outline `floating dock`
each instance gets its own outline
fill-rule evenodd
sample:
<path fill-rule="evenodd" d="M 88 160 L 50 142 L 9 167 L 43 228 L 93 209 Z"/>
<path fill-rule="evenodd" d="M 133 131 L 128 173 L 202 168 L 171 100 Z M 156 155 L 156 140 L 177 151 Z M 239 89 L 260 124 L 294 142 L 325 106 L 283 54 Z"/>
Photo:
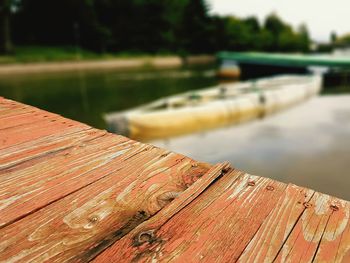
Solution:
<path fill-rule="evenodd" d="M 273 54 L 269 53 L 249 52 L 225 52 L 225 51 L 217 54 L 218 59 L 223 60 L 231 60 L 241 64 L 260 65 L 274 66 L 289 67 L 299 67 L 303 68 L 311 66 L 331 67 L 334 68 L 350 69 L 350 57 L 344 57 L 325 55 L 316 55 L 294 54 Z"/>
<path fill-rule="evenodd" d="M 195 161 L 185 156 L 102 131 L 42 110 L 0 97 L 0 262 L 190 262 L 342 262 L 350 262 L 350 203 L 309 189 L 248 174 L 233 168 L 227 163 L 212 165 Z"/>

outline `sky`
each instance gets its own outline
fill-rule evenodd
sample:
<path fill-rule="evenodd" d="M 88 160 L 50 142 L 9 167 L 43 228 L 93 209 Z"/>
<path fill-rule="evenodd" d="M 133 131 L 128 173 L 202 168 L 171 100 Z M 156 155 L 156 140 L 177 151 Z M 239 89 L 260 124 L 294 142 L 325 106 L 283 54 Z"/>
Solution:
<path fill-rule="evenodd" d="M 285 21 L 296 27 L 303 23 L 306 24 L 313 40 L 320 42 L 324 42 L 329 41 L 331 32 L 334 31 L 339 35 L 347 33 L 350 33 L 350 0 L 208 0 L 208 3 L 211 8 L 211 13 L 223 15 L 234 15 L 240 17 L 244 17 L 252 15 L 257 16 L 261 22 L 270 13 L 275 12 Z"/>

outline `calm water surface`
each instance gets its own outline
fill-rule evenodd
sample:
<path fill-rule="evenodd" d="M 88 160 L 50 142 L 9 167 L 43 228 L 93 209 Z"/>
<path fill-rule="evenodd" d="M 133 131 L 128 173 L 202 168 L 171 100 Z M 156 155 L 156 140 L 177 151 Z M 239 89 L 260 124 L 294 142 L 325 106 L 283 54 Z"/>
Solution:
<path fill-rule="evenodd" d="M 9 98 L 53 112 L 58 113 L 66 117 L 86 123 L 98 128 L 105 128 L 106 126 L 101 116 L 107 112 L 122 110 L 132 107 L 166 96 L 193 89 L 197 89 L 216 84 L 213 68 L 193 68 L 191 69 L 180 69 L 124 71 L 79 71 L 67 73 L 53 73 L 24 75 L 0 76 L 0 96 Z"/>
<path fill-rule="evenodd" d="M 170 139 L 153 141 L 151 143 L 189 156 L 201 161 L 214 163 L 228 160 L 236 167 L 251 173 L 312 188 L 316 190 L 350 200 L 350 95 L 324 95 L 294 108 L 267 118 L 239 125 Z M 0 95 L 45 109 L 99 128 L 106 128 L 102 117 L 103 113 L 125 109 L 165 96 L 189 90 L 197 89 L 217 84 L 211 68 L 204 69 L 171 69 L 157 71 L 149 70 L 121 72 L 110 71 L 94 72 L 81 72 L 11 76 L 0 76 Z M 342 92 L 350 90 L 347 86 Z M 326 93 L 338 92 L 334 90 Z"/>
<path fill-rule="evenodd" d="M 150 143 L 187 155 L 197 160 L 214 163 L 227 160 L 235 167 L 252 174 L 268 177 L 284 182 L 309 187 L 316 190 L 350 200 L 350 95 L 326 95 L 314 99 L 281 113 L 259 120 L 239 125 L 166 140 L 158 140 Z"/>

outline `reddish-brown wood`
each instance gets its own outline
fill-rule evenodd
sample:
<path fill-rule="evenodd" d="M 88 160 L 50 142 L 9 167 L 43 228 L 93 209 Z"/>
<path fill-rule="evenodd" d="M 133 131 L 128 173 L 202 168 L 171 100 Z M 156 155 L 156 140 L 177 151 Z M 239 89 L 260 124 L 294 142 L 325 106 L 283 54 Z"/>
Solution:
<path fill-rule="evenodd" d="M 298 219 L 306 208 L 305 205 L 310 199 L 314 193 L 314 191 L 289 184 L 272 212 L 265 221 L 253 238 L 240 257 L 238 261 L 243 263 L 248 262 L 272 262 L 277 255 L 286 239 L 289 235 Z"/>
<path fill-rule="evenodd" d="M 186 262 L 190 260 L 195 262 L 200 261 L 211 262 L 215 261 L 222 262 L 231 262 L 237 260 L 246 246 L 270 212 L 275 206 L 285 187 L 284 184 L 275 182 L 269 179 L 261 178 L 242 173 L 237 170 L 229 173 L 219 180 L 190 204 L 167 221 L 158 220 L 158 215 L 153 217 L 151 226 L 147 221 L 141 225 L 96 258 L 95 262 L 119 262 L 123 261 L 130 262 L 135 260 L 143 262 L 162 261 Z M 160 215 L 167 211 L 163 210 Z"/>
<path fill-rule="evenodd" d="M 334 211 L 332 207 L 336 205 L 338 199 L 322 194 L 316 192 L 308 203 L 305 204 L 307 208 L 295 225 L 292 231 L 284 243 L 275 261 L 278 262 L 312 262 L 314 259 L 320 246 L 321 240 L 324 236 L 327 226 Z M 345 234 L 346 239 L 349 233 L 344 233 L 344 229 L 341 229 L 341 234 Z M 348 217 L 345 224 L 349 224 L 349 219 Z M 326 261 L 320 258 L 319 257 L 319 261 Z"/>
<path fill-rule="evenodd" d="M 52 113 L 48 114 L 44 112 L 37 111 L 30 111 L 32 112 L 28 112 L 18 115 L 17 115 L 6 117 L 1 118 L 0 129 L 0 130 L 5 129 L 7 129 L 13 127 L 19 127 L 17 128 L 23 127 L 26 125 L 38 122 L 44 121 L 48 121 L 55 122 L 59 116 Z M 43 117 L 46 116 L 48 117 Z"/>
<path fill-rule="evenodd" d="M 315 262 L 350 262 L 350 225 L 349 221 L 350 211 L 350 203 L 343 200 L 337 200 L 333 200 L 332 207 L 331 206 L 332 212 L 325 229 L 315 257 Z"/>
<path fill-rule="evenodd" d="M 17 128 L 19 127 L 14 127 L 7 129 L 0 130 L 0 150 L 10 146 L 17 145 L 29 141 L 34 140 L 57 133 L 62 133 L 70 131 L 76 131 L 81 130 L 87 127 L 86 125 L 77 125 L 72 121 L 67 121 L 63 119 L 63 120 L 55 122 L 51 122 L 50 120 L 46 120 L 41 122 L 31 123 L 23 127 Z"/>
<path fill-rule="evenodd" d="M 103 131 L 98 131 L 90 129 L 73 132 L 69 132 L 62 134 L 55 134 L 51 136 L 44 137 L 33 141 L 29 141 L 24 143 L 6 148 L 1 150 L 0 163 L 0 169 L 5 169 L 31 160 L 38 159 L 42 157 L 51 155 L 57 152 L 72 148 L 76 145 L 84 145 L 90 141 L 98 137 L 102 136 L 107 133 Z"/>
<path fill-rule="evenodd" d="M 113 135 L 41 110 L 0 97 L 0 262 L 84 262 L 92 259 L 96 262 L 161 262 L 165 261 L 180 262 L 312 262 L 350 262 L 350 203 L 339 199 L 297 186 L 284 184 L 265 178 L 249 175 L 233 169 L 227 163 L 213 166 L 152 146 L 139 143 L 121 136 Z"/>
<path fill-rule="evenodd" d="M 0 195 L 2 199 L 0 203 L 0 212 L 4 214 L 0 219 L 0 228 L 28 214 L 74 191 L 106 176 L 114 169 L 115 163 L 120 165 L 124 159 L 132 157 L 145 148 L 129 141 L 114 139 L 106 135 L 90 142 L 85 146 L 81 145 L 63 150 L 56 153 L 19 164 L 0 171 L 2 188 L 0 190 Z"/>
<path fill-rule="evenodd" d="M 187 185 L 203 174 L 206 168 L 186 158 L 179 159 L 179 155 L 171 154 L 163 157 L 155 153 L 156 149 L 152 148 L 147 151 L 139 154 L 137 158 L 117 170 L 104 178 L 30 215 L 0 230 L 1 239 L 0 244 L 0 260 L 9 261 L 15 260 L 29 261 L 33 260 L 40 261 L 48 260 L 60 262 L 76 258 L 88 259 L 98 253 L 111 243 L 121 237 L 137 225 L 151 216 L 187 188 Z"/>
<path fill-rule="evenodd" d="M 5 118 L 13 116 L 19 116 L 22 114 L 26 113 L 30 113 L 34 114 L 40 112 L 45 114 L 43 115 L 49 115 L 53 114 L 46 111 L 37 109 L 38 108 L 32 107 L 27 105 L 3 98 L 0 102 L 0 119 Z"/>

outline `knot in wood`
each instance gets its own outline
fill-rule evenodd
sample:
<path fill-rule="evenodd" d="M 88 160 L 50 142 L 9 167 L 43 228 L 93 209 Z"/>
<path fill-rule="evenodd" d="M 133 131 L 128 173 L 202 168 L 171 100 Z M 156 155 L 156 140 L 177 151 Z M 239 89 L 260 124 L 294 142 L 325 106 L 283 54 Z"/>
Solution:
<path fill-rule="evenodd" d="M 169 191 L 171 192 L 166 192 L 157 197 L 158 206 L 161 208 L 163 208 L 163 207 L 171 202 L 180 195 L 180 192 L 179 192 Z"/>
<path fill-rule="evenodd" d="M 138 244 L 142 244 L 146 242 L 151 242 L 154 238 L 154 230 L 150 230 L 142 232 L 138 235 L 138 236 L 137 240 Z"/>
<path fill-rule="evenodd" d="M 309 202 L 304 202 L 304 204 L 303 204 L 305 208 L 309 208 L 312 207 L 312 204 L 308 203 Z"/>
<path fill-rule="evenodd" d="M 330 209 L 334 211 L 338 211 L 339 210 L 338 206 L 334 205 L 330 205 Z"/>
<path fill-rule="evenodd" d="M 255 186 L 255 182 L 254 181 L 250 181 L 249 183 L 248 181 L 248 186 Z"/>
<path fill-rule="evenodd" d="M 275 190 L 274 189 L 274 187 L 272 186 L 268 186 L 267 185 L 266 190 L 271 191 Z"/>
<path fill-rule="evenodd" d="M 226 167 L 224 168 L 220 171 L 224 174 L 228 173 L 230 171 L 230 167 Z"/>
<path fill-rule="evenodd" d="M 99 221 L 99 217 L 95 215 L 95 216 L 90 217 L 89 220 L 92 224 L 94 224 L 98 222 Z"/>

